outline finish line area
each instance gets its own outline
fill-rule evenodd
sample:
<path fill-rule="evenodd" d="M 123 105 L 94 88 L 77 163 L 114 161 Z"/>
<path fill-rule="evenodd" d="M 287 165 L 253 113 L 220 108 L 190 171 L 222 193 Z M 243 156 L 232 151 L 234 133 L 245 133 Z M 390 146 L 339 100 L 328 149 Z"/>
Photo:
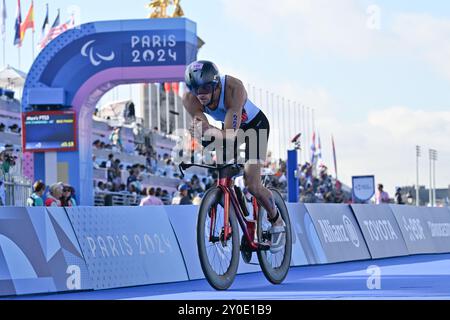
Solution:
<path fill-rule="evenodd" d="M 450 299 L 450 254 L 441 254 L 437 255 L 424 255 L 385 259 L 350 262 L 327 265 L 296 267 L 292 267 L 283 285 L 274 286 L 267 282 L 262 273 L 255 273 L 238 275 L 232 287 L 224 292 L 214 291 L 205 280 L 198 280 L 167 284 L 162 284 L 107 290 L 79 292 L 75 293 L 21 296 L 3 299 L 10 300 L 322 300 L 373 300 L 381 300 L 385 299 L 402 300 L 416 299 L 421 300 L 435 299 L 445 300 Z M 379 289 L 369 289 L 371 283 L 377 283 L 370 278 L 375 267 L 379 267 Z"/>

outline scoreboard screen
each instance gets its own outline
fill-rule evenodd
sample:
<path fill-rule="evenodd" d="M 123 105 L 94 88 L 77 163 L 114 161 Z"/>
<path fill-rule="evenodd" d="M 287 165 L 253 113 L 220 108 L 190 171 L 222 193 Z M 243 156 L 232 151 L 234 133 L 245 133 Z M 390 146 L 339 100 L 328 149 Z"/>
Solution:
<path fill-rule="evenodd" d="M 75 112 L 71 111 L 44 111 L 42 112 L 27 112 L 22 114 L 23 132 L 23 150 L 26 152 L 67 151 L 74 151 L 77 149 L 76 138 L 76 119 Z"/>

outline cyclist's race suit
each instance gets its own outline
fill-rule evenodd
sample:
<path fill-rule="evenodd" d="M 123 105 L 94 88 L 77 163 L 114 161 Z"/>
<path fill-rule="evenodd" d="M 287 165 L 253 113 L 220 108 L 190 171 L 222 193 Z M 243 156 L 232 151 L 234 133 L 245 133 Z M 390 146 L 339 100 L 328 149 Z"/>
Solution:
<path fill-rule="evenodd" d="M 264 113 L 253 103 L 248 98 L 243 108 L 240 129 L 245 132 L 250 129 L 256 130 L 256 135 L 257 141 L 252 141 L 250 143 L 246 137 L 245 159 L 246 163 L 250 158 L 250 144 L 252 144 L 257 143 L 257 152 L 256 159 L 251 160 L 259 160 L 263 162 L 266 161 L 268 140 L 269 138 L 270 125 L 268 120 Z M 221 76 L 221 92 L 218 105 L 216 109 L 212 110 L 205 106 L 203 108 L 203 112 L 209 115 L 217 121 L 224 123 L 227 112 L 227 108 L 225 104 L 226 86 L 227 76 Z M 260 130 L 265 130 L 265 134 L 261 134 Z M 235 156 L 236 154 L 236 144 L 235 146 Z M 266 141 L 260 141 L 261 138 Z"/>

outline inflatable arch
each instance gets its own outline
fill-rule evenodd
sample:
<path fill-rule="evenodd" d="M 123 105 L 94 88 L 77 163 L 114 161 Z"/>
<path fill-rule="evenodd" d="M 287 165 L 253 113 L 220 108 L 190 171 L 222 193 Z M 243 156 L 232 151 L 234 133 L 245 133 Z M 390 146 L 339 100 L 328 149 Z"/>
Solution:
<path fill-rule="evenodd" d="M 79 204 L 87 206 L 93 205 L 93 176 L 91 135 L 92 117 L 96 104 L 105 93 L 114 87 L 122 84 L 184 81 L 185 66 L 195 60 L 197 55 L 197 46 L 196 23 L 184 18 L 158 19 L 111 21 L 88 23 L 67 31 L 51 42 L 40 54 L 32 65 L 25 84 L 22 103 L 22 113 L 44 110 L 73 111 L 76 116 L 76 148 L 72 151 L 35 152 L 32 158 L 33 164 L 34 179 L 42 179 L 48 184 L 56 181 L 58 176 L 67 177 L 68 183 L 75 187 Z"/>

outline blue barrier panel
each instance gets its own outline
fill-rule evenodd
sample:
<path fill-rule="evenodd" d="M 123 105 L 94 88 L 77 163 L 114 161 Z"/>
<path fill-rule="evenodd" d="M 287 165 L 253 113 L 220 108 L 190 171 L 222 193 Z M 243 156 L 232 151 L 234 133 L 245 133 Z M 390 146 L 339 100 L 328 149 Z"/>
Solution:
<path fill-rule="evenodd" d="M 167 213 L 178 240 L 185 260 L 186 266 L 190 280 L 199 279 L 204 279 L 204 277 L 199 260 L 196 234 L 197 226 L 198 206 L 166 206 Z M 252 264 L 247 264 L 240 258 L 238 274 L 248 273 L 261 271 L 261 270 L 257 261 L 256 254 L 253 254 Z"/>
<path fill-rule="evenodd" d="M 417 254 L 436 253 L 436 247 L 427 223 L 429 215 L 424 207 L 420 207 L 400 205 L 389 205 L 392 210 L 397 221 L 410 254 Z"/>
<path fill-rule="evenodd" d="M 200 279 L 204 278 L 199 259 L 197 249 L 196 231 L 197 227 L 197 222 L 198 206 L 168 206 L 166 209 L 167 214 L 176 236 L 185 262 L 188 275 L 190 280 Z"/>
<path fill-rule="evenodd" d="M 305 204 L 307 210 L 311 218 L 323 247 L 325 254 L 328 263 L 359 260 L 370 259 L 371 257 L 360 229 L 350 208 L 348 205 L 334 204 Z"/>
<path fill-rule="evenodd" d="M 446 253 L 450 252 L 450 214 L 446 208 L 422 208 L 429 214 L 427 215 L 433 219 L 427 219 L 427 224 L 430 230 L 431 236 L 435 244 L 436 252 L 439 253 Z"/>
<path fill-rule="evenodd" d="M 86 271 L 86 266 L 81 251 L 67 217 L 63 209 L 47 210 L 42 207 L 29 208 L 11 207 L 2 207 L 0 211 L 0 295 L 15 295 L 39 293 L 45 293 L 76 290 L 93 289 Z"/>
<path fill-rule="evenodd" d="M 287 203 L 291 224 L 292 234 L 292 258 L 291 265 L 294 266 L 311 265 L 319 263 L 326 263 L 326 256 L 319 238 L 312 222 L 309 216 L 304 204 L 298 203 Z"/>
<path fill-rule="evenodd" d="M 402 256 L 409 255 L 402 233 L 394 216 L 389 206 L 385 205 L 352 204 L 351 207 L 359 224 L 361 230 L 363 234 L 371 255 L 373 259 L 380 258 Z"/>
<path fill-rule="evenodd" d="M 164 207 L 80 207 L 66 208 L 69 217 L 78 239 L 86 261 L 94 289 L 100 289 L 149 284 L 174 282 L 189 280 L 179 247 Z"/>

